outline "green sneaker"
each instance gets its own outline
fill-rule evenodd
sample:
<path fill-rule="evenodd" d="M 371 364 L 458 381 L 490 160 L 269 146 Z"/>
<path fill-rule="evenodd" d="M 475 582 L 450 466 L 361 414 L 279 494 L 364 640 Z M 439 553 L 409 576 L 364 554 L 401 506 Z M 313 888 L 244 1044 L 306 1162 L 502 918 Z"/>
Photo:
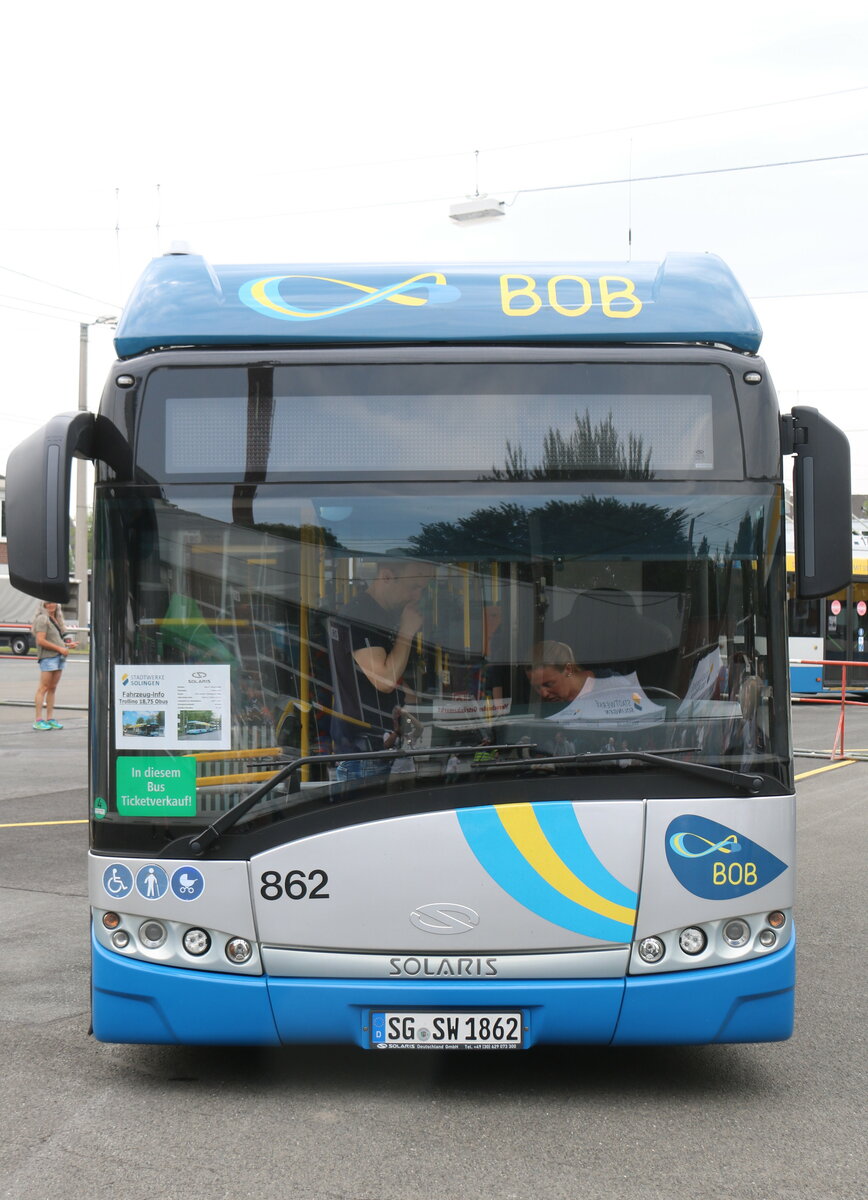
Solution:
<path fill-rule="evenodd" d="M 39 731 L 50 731 L 52 727 L 47 721 L 41 720 L 33 723 L 32 728 Z"/>
<path fill-rule="evenodd" d="M 64 728 L 63 724 L 53 719 L 47 721 L 48 727 L 53 730 L 56 729 L 60 729 Z"/>

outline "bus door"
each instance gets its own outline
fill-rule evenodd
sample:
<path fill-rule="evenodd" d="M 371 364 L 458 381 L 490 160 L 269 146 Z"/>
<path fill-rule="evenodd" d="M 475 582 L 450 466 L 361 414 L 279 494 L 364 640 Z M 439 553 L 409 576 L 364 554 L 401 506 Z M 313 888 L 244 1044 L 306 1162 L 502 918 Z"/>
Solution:
<path fill-rule="evenodd" d="M 868 646 L 865 641 L 868 637 L 868 580 L 855 580 L 850 589 L 851 599 L 850 622 L 851 644 L 850 660 L 865 663 L 865 667 L 853 668 L 848 669 L 848 686 L 868 688 Z"/>
<path fill-rule="evenodd" d="M 868 688 L 868 580 L 855 582 L 847 589 L 829 598 L 826 605 L 825 659 L 864 663 L 865 667 L 850 667 L 847 671 L 847 688 Z M 824 671 L 825 686 L 841 687 L 842 672 L 840 668 L 827 666 Z"/>

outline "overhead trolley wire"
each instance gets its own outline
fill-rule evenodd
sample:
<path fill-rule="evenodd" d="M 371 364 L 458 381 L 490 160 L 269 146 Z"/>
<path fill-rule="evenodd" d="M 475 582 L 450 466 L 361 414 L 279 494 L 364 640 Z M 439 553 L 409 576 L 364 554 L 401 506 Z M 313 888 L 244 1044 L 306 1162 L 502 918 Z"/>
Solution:
<path fill-rule="evenodd" d="M 80 321 L 82 317 L 89 317 L 89 313 L 84 309 L 71 306 L 62 306 L 43 301 L 22 296 L 0 293 L 0 300 L 11 301 L 16 301 L 24 305 L 36 305 L 42 308 L 53 309 L 59 312 L 76 314 L 75 319 Z M 11 305 L 3 307 L 13 307 Z"/>
<path fill-rule="evenodd" d="M 21 305 L 15 305 L 0 303 L 0 309 L 18 312 L 28 315 L 70 323 L 79 324 L 83 323 L 81 315 L 75 316 L 61 316 L 54 313 L 50 313 L 22 307 Z M 36 301 L 27 303 L 40 303 Z"/>
<path fill-rule="evenodd" d="M 640 176 L 591 181 L 579 183 L 554 185 L 520 189 L 513 194 L 516 199 L 520 195 L 543 192 L 661 181 L 691 177 L 724 174 L 846 160 L 868 157 L 868 151 L 845 154 L 751 164 Z M 515 198 L 510 205 L 515 203 Z"/>
<path fill-rule="evenodd" d="M 123 306 L 115 302 L 92 296 L 56 283 L 42 279 L 21 271 L 0 264 L 0 270 L 41 284 L 56 290 L 62 291 L 99 304 L 120 309 Z M 43 303 L 40 301 L 33 301 L 33 303 Z"/>
<path fill-rule="evenodd" d="M 609 135 L 613 133 L 626 132 L 724 116 L 845 95 L 859 92 L 868 91 L 868 85 L 802 96 L 714 111 L 660 119 L 641 123 L 607 127 L 574 134 L 524 142 L 481 147 L 487 153 L 513 149 L 522 149 L 540 145 L 556 144 L 588 137 Z"/>
<path fill-rule="evenodd" d="M 512 192 L 513 198 L 506 207 L 511 207 L 520 195 L 554 191 L 632 184 L 729 173 L 734 173 L 854 159 L 868 157 L 868 151 L 838 155 L 817 157 L 795 160 L 787 160 L 641 176 L 606 179 L 519 189 L 495 188 L 494 191 Z M 223 224 L 254 220 L 273 220 L 293 216 L 363 211 L 441 202 L 452 197 L 443 195 L 354 205 L 346 205 L 334 208 L 301 209 L 283 210 L 264 213 L 245 213 L 233 216 L 195 218 L 194 223 L 198 225 Z"/>
<path fill-rule="evenodd" d="M 381 167 L 462 157 L 467 154 L 490 153 L 555 144 L 624 132 L 636 131 L 777 107 L 839 97 L 868 91 L 867 84 L 826 92 L 816 93 L 730 108 L 630 124 L 605 127 L 549 138 L 486 146 L 472 150 L 463 149 L 400 157 L 302 166 L 294 170 L 258 173 L 260 180 L 347 169 Z M 42 232 L 99 232 L 104 226 L 82 226 L 78 227 L 38 227 Z M 373 204 L 333 209 L 327 211 L 353 211 L 357 208 L 387 207 Z M 403 202 L 409 204 L 439 201 L 444 197 L 437 196 Z M 214 218 L 211 221 L 247 220 L 247 216 Z M 162 196 L 162 184 L 141 184 L 148 189 L 157 188 L 158 197 Z M 150 227 L 143 223 L 132 226 L 138 230 Z M 675 178 L 680 176 L 671 175 L 647 178 Z M 117 234 L 119 221 L 116 215 L 114 233 Z M 299 210 L 298 215 L 320 210 Z M 600 181 L 599 186 L 620 181 Z M 30 232 L 39 231 L 34 227 L 23 227 Z M 117 204 L 119 189 L 115 189 L 115 199 Z M 562 186 L 593 186 L 587 185 L 560 185 Z M 87 193 L 93 193 L 95 189 L 87 189 Z M 100 299 L 98 303 L 112 303 Z M 545 189 L 520 189 L 526 191 Z M 158 214 L 157 223 L 162 224 Z M 824 161 L 819 159 L 802 161 Z"/>

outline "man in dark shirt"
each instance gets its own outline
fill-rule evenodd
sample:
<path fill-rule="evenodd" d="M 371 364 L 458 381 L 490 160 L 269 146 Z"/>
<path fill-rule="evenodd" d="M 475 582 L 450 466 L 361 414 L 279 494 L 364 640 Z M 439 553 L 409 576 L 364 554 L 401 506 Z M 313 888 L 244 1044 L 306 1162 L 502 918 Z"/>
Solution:
<path fill-rule="evenodd" d="M 353 598 L 343 611 L 330 622 L 330 657 L 335 696 L 335 708 L 341 716 L 333 720 L 333 735 L 336 753 L 382 750 L 385 737 L 393 730 L 393 709 L 405 703 L 401 681 L 410 656 L 413 638 L 422 628 L 423 618 L 418 604 L 435 571 L 430 564 L 397 559 L 380 562 L 367 591 Z M 339 781 L 386 773 L 390 770 L 391 760 L 347 760 L 338 765 L 336 776 Z"/>

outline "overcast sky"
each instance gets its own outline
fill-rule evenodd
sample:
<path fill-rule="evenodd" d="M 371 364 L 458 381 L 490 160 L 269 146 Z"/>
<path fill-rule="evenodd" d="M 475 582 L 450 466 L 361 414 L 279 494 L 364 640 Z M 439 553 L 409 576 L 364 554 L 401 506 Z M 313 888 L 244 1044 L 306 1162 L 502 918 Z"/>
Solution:
<path fill-rule="evenodd" d="M 868 6 L 862 1 L 732 0 L 725 7 L 673 2 L 593 4 L 581 0 L 394 2 L 307 4 L 258 0 L 228 10 L 194 0 L 142 4 L 82 0 L 62 8 L 18 5 L 4 13 L 3 174 L 0 214 L 0 474 L 12 447 L 53 414 L 77 407 L 80 322 L 116 314 L 145 263 L 180 238 L 215 263 L 397 262 L 423 269 L 459 262 L 658 260 L 669 250 L 713 251 L 730 263 L 754 303 L 765 331 L 762 349 L 784 406 L 816 405 L 851 434 L 854 491 L 868 492 L 868 388 L 864 358 L 868 312 L 866 213 L 868 173 Z M 462 228 L 448 221 L 448 205 L 479 190 L 507 201 L 506 217 Z M 113 356 L 110 331 L 98 324 L 90 329 L 89 404 L 94 409 Z"/>

